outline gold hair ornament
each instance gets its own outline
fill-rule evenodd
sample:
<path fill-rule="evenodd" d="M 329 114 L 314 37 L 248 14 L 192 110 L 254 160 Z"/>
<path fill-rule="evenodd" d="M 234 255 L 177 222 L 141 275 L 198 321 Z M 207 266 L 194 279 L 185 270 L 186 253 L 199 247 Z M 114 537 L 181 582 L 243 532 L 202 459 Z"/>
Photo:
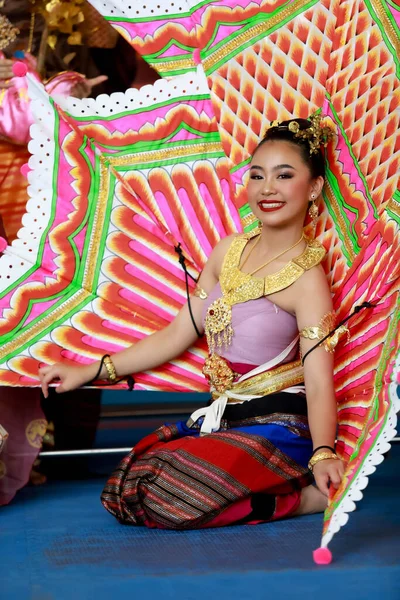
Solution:
<path fill-rule="evenodd" d="M 333 140 L 335 136 L 334 132 L 330 127 L 323 124 L 323 114 L 314 114 L 309 117 L 310 126 L 305 129 L 300 129 L 299 123 L 295 120 L 294 120 L 287 124 L 282 124 L 277 121 L 273 121 L 271 124 L 271 128 L 285 129 L 294 134 L 294 138 L 300 139 L 308 142 L 310 150 L 310 155 L 318 152 L 323 144 L 325 148 L 329 141 Z"/>

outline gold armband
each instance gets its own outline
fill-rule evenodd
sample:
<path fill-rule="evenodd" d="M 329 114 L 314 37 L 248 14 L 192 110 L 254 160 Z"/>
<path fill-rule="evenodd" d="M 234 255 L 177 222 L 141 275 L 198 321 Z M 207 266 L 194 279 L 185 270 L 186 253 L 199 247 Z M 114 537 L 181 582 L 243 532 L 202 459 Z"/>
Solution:
<path fill-rule="evenodd" d="M 299 333 L 300 337 L 312 340 L 322 340 L 335 328 L 336 320 L 335 312 L 330 312 L 323 316 L 318 326 L 311 326 L 303 328 Z M 340 336 L 346 333 L 349 340 L 349 331 L 345 326 L 341 326 L 331 334 L 322 344 L 327 352 L 334 352 L 334 350 L 339 341 Z"/>
<path fill-rule="evenodd" d="M 313 471 L 314 465 L 321 461 L 329 459 L 340 460 L 338 456 L 335 454 L 331 452 L 321 452 L 317 454 L 313 456 L 312 456 L 308 464 L 309 471 Z"/>
<path fill-rule="evenodd" d="M 117 379 L 117 373 L 114 365 L 110 357 L 111 356 L 105 356 L 103 360 L 108 376 L 108 381 L 111 383 L 115 383 Z"/>
<path fill-rule="evenodd" d="M 208 295 L 206 291 L 198 285 L 197 284 L 193 293 L 193 296 L 198 297 L 203 300 L 208 298 Z"/>

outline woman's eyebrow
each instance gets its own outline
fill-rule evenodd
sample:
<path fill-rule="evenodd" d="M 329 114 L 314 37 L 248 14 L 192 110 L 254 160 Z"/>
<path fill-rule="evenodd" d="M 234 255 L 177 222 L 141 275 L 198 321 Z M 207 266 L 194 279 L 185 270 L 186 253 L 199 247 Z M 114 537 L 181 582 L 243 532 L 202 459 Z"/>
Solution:
<path fill-rule="evenodd" d="M 274 165 L 273 170 L 275 170 L 275 171 L 283 168 L 287 168 L 291 169 L 296 170 L 292 165 L 286 164 L 280 164 L 275 166 Z"/>
<path fill-rule="evenodd" d="M 288 168 L 293 170 L 297 170 L 292 165 L 286 164 L 278 164 L 280 165 L 276 165 L 271 169 L 275 171 L 284 168 Z M 250 169 L 256 169 L 263 170 L 263 167 L 258 165 L 252 165 L 251 164 Z"/>

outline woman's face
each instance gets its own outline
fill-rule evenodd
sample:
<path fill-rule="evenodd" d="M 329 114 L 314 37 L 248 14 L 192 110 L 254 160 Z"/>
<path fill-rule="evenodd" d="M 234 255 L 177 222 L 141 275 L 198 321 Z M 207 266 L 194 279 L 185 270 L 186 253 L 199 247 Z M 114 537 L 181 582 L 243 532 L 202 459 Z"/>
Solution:
<path fill-rule="evenodd" d="M 290 142 L 274 140 L 266 142 L 257 149 L 251 161 L 247 190 L 250 207 L 257 218 L 266 225 L 278 227 L 288 225 L 297 221 L 303 224 L 308 205 L 313 193 L 316 199 L 322 190 L 324 180 L 321 176 L 313 180 L 310 170 L 304 162 L 299 149 Z"/>

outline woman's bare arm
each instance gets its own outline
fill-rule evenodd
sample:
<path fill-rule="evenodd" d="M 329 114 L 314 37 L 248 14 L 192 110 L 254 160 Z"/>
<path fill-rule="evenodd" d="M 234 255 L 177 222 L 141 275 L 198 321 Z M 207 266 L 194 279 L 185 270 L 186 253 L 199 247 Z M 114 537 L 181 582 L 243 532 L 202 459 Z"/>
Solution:
<path fill-rule="evenodd" d="M 187 303 L 185 304 L 174 319 L 168 326 L 121 351 L 112 355 L 112 361 L 115 367 L 118 377 L 122 377 L 154 368 L 175 358 L 195 343 L 197 334 L 192 323 Z M 57 378 L 60 382 L 56 392 L 62 392 L 72 390 L 92 380 L 96 375 L 100 366 L 100 362 L 96 362 L 89 365 L 74 367 L 61 363 L 41 368 L 39 372 L 43 394 L 47 397 L 49 383 Z M 209 293 L 217 283 L 224 255 L 232 238 L 228 237 L 221 241 L 213 251 L 199 279 L 199 285 Z M 197 297 L 191 297 L 191 304 L 192 313 L 198 330 L 203 333 L 202 316 L 204 301 Z M 99 378 L 104 378 L 108 375 L 104 365 Z"/>
<path fill-rule="evenodd" d="M 308 411 L 308 420 L 314 448 L 321 446 L 327 446 L 334 447 L 336 438 L 337 420 L 337 407 L 334 388 L 333 371 L 333 354 L 326 351 L 322 344 L 307 356 L 304 365 L 304 378 L 306 390 Z M 295 310 L 299 331 L 308 326 L 318 326 L 321 320 L 325 315 L 333 310 L 330 292 L 322 266 L 306 272 L 300 279 L 296 297 Z M 327 494 L 329 480 L 336 488 L 340 481 L 343 467 L 339 461 L 326 460 L 315 465 L 314 472 L 319 488 Z M 301 338 L 300 343 L 303 356 L 319 341 Z"/>

